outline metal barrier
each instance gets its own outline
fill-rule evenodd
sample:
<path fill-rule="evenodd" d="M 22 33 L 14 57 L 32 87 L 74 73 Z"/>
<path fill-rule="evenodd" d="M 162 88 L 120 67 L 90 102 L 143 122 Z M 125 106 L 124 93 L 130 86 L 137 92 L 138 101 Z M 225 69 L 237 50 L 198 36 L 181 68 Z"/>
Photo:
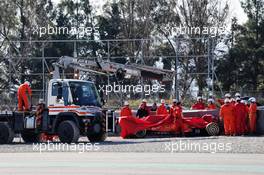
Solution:
<path fill-rule="evenodd" d="M 257 115 L 256 126 L 257 134 L 264 135 L 264 107 L 259 107 L 257 111 Z"/>
<path fill-rule="evenodd" d="M 116 133 L 116 127 L 117 119 L 118 119 L 115 114 L 115 111 L 113 110 L 107 110 L 106 113 L 106 131 L 112 133 Z"/>

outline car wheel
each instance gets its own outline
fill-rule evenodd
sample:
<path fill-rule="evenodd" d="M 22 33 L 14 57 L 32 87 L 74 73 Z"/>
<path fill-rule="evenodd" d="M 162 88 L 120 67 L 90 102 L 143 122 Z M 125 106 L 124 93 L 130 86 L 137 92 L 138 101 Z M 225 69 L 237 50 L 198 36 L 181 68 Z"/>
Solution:
<path fill-rule="evenodd" d="M 139 131 L 134 135 L 138 138 L 144 138 L 146 135 L 147 131 L 145 130 L 141 130 L 143 131 Z"/>
<path fill-rule="evenodd" d="M 217 123 L 212 122 L 208 124 L 207 123 L 206 130 L 208 134 L 208 135 L 213 136 L 217 136 L 219 134 L 220 130 L 220 129 Z"/>

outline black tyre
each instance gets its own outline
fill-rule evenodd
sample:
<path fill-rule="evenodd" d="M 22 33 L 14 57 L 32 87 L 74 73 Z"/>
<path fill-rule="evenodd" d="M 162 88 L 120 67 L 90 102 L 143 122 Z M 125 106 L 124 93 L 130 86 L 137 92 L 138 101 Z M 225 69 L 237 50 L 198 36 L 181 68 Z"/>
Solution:
<path fill-rule="evenodd" d="M 78 142 L 80 134 L 79 128 L 76 125 L 73 121 L 66 120 L 66 121 L 61 122 L 59 125 L 58 130 L 58 134 L 59 138 L 62 143 L 74 143 Z"/>
<path fill-rule="evenodd" d="M 99 119 L 94 120 L 92 123 L 92 125 L 90 129 L 89 130 L 89 134 L 88 132 L 87 136 L 90 142 L 101 142 L 105 141 L 106 137 L 107 139 L 106 128 L 106 123 L 105 118 L 104 116 Z"/>
<path fill-rule="evenodd" d="M 208 135 L 212 136 L 216 136 L 219 135 L 220 131 L 220 128 L 218 124 L 213 122 L 210 123 L 206 126 L 206 130 L 208 134 Z"/>
<path fill-rule="evenodd" d="M 8 124 L 9 123 L 0 123 L 0 144 L 5 144 L 12 143 L 12 142 L 14 138 L 14 133 L 13 131 Z"/>
<path fill-rule="evenodd" d="M 143 131 L 139 131 L 134 135 L 138 138 L 144 138 L 146 136 L 147 132 L 146 130 L 141 130 Z"/>
<path fill-rule="evenodd" d="M 32 132 L 34 131 L 23 131 L 21 134 L 21 136 L 25 143 L 36 143 L 40 142 L 40 135 L 37 133 Z"/>

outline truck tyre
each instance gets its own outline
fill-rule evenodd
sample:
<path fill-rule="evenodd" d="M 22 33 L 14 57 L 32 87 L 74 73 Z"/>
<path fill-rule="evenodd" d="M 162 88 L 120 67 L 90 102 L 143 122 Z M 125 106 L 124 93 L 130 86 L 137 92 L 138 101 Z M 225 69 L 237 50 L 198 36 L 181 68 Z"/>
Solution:
<path fill-rule="evenodd" d="M 14 133 L 13 131 L 8 124 L 9 123 L 2 123 L 4 122 L 0 123 L 0 144 L 5 144 L 12 143 L 12 142 L 14 138 Z"/>
<path fill-rule="evenodd" d="M 25 143 L 36 143 L 40 142 L 40 135 L 37 133 L 32 132 L 34 131 L 23 131 L 21 134 L 21 136 Z"/>
<path fill-rule="evenodd" d="M 76 125 L 73 121 L 68 120 L 61 122 L 59 125 L 58 130 L 58 134 L 59 138 L 62 143 L 74 143 L 78 142 L 80 134 L 79 128 Z"/>
<path fill-rule="evenodd" d="M 96 120 L 92 122 L 91 133 L 87 133 L 89 134 L 87 136 L 90 142 L 101 142 L 105 141 L 106 137 L 107 137 L 106 130 L 106 124 L 105 117 L 101 117 L 101 119 L 97 120 Z"/>

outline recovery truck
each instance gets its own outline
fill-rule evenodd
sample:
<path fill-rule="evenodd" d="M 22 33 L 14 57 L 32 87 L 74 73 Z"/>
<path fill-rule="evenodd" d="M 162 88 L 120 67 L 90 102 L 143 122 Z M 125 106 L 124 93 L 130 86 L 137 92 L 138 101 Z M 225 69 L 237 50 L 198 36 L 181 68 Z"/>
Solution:
<path fill-rule="evenodd" d="M 21 136 L 26 143 L 40 142 L 40 135 L 43 133 L 47 135 L 57 135 L 62 143 L 73 143 L 77 142 L 80 136 L 87 136 L 90 142 L 98 142 L 106 140 L 106 127 L 105 116 L 101 108 L 101 101 L 94 83 L 91 81 L 72 79 L 65 79 L 60 77 L 60 70 L 70 68 L 84 73 L 107 74 L 129 74 L 133 76 L 143 76 L 147 74 L 152 77 L 159 79 L 167 79 L 171 80 L 172 75 L 172 71 L 154 68 L 149 66 L 141 65 L 127 65 L 104 61 L 93 61 L 83 60 L 66 56 L 62 56 L 58 62 L 54 63 L 54 69 L 53 78 L 48 82 L 45 103 L 41 103 L 36 106 L 36 109 L 29 112 L 9 111 L 4 111 L 0 112 L 0 144 L 12 143 L 15 134 L 21 134 Z"/>
<path fill-rule="evenodd" d="M 93 82 L 73 79 L 51 79 L 48 84 L 47 99 L 47 106 L 43 103 L 38 104 L 35 111 L 25 112 L 14 111 L 14 112 L 7 111 L 0 113 L 0 144 L 12 143 L 15 134 L 20 134 L 26 143 L 38 142 L 40 138 L 40 134 L 44 133 L 48 135 L 57 135 L 62 143 L 72 143 L 77 142 L 80 136 L 87 136 L 91 142 L 97 142 L 104 141 L 106 137 L 105 126 L 105 115 L 102 113 L 100 101 L 96 88 Z"/>

